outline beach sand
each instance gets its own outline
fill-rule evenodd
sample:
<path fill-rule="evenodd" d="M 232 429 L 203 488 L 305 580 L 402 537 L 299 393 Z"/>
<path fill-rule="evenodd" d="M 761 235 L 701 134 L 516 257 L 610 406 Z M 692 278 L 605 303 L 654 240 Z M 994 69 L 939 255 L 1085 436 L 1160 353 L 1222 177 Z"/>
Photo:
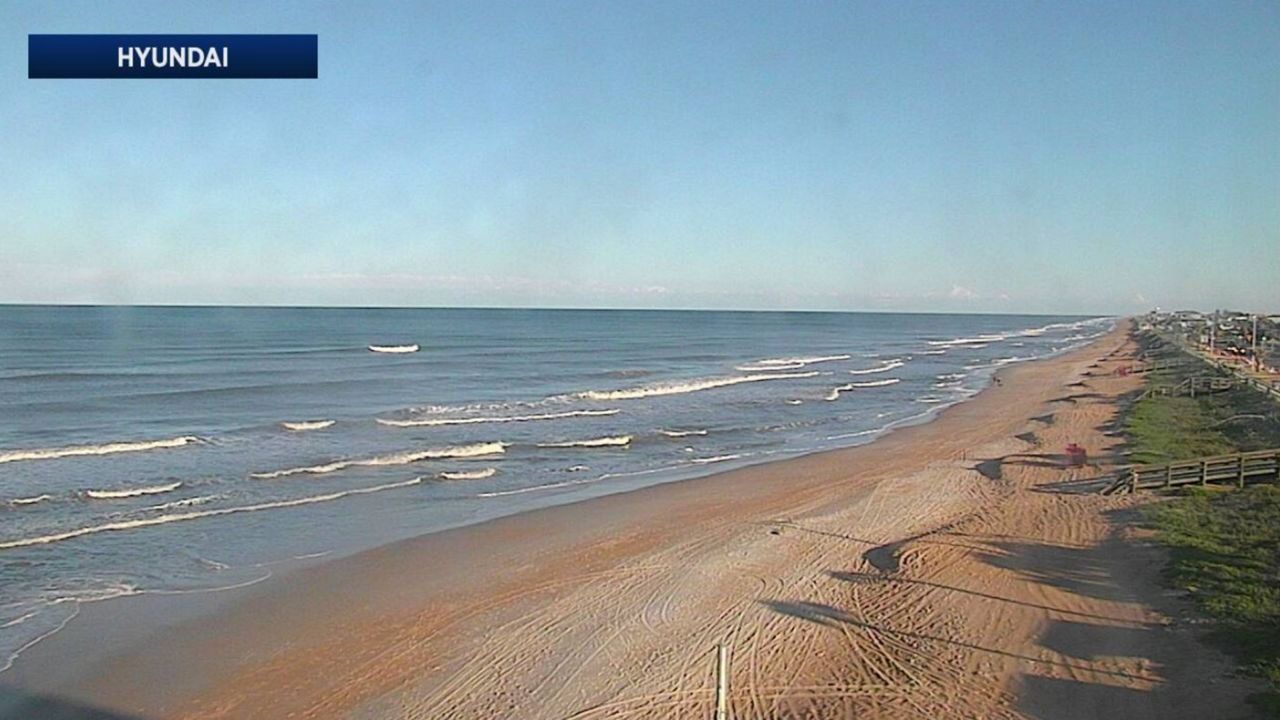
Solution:
<path fill-rule="evenodd" d="M 265 581 L 206 615 L 175 624 L 135 647 L 36 689 L 143 716 L 195 718 L 711 718 L 716 643 L 729 646 L 732 718 L 935 718 L 1228 717 L 1244 714 L 1245 681 L 1229 678 L 1230 663 L 1201 644 L 1181 602 L 1158 586 L 1162 555 L 1133 524 L 1135 507 L 1150 497 L 1103 497 L 1079 492 L 1079 482 L 1121 459 L 1111 429 L 1119 399 L 1142 381 L 1109 374 L 1132 350 L 1123 327 L 1082 350 L 1005 369 L 998 384 L 924 425 L 901 429 L 869 444 L 551 508 L 409 540 Z M 111 623 L 111 610 L 89 608 L 59 643 L 22 666 L 19 678 L 34 684 L 57 658 Z M 1067 469 L 1061 454 L 1070 441 L 1086 446 L 1098 468 Z"/>

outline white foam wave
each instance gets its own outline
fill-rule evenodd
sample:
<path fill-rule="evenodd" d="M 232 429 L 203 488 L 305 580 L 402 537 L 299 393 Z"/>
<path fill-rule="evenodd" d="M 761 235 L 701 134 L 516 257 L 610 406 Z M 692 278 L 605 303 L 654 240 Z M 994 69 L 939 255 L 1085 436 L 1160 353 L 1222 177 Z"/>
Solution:
<path fill-rule="evenodd" d="M 784 402 L 789 405 L 799 405 L 803 404 L 803 400 L 795 399 L 789 399 Z"/>
<path fill-rule="evenodd" d="M 175 490 L 184 484 L 180 481 L 166 484 L 117 490 L 89 490 L 85 492 L 87 496 L 94 499 L 117 499 L 164 493 Z"/>
<path fill-rule="evenodd" d="M 605 409 L 603 410 L 579 410 L 551 413 L 511 416 L 480 417 L 460 418 L 437 418 L 412 420 L 376 419 L 377 423 L 388 426 L 397 427 L 414 427 L 521 422 L 549 420 L 577 417 L 608 416 L 618 414 L 620 409 Z"/>
<path fill-rule="evenodd" d="M 252 473 L 251 477 L 258 479 L 271 479 L 300 474 L 325 474 L 356 466 L 380 466 L 408 464 L 428 459 L 473 457 L 504 453 L 506 445 L 500 442 L 486 442 L 412 452 L 407 452 L 356 460 L 341 460 L 321 465 L 292 468 L 268 472 Z"/>
<path fill-rule="evenodd" d="M 830 391 L 824 399 L 828 401 L 834 401 L 838 399 L 841 393 L 857 389 L 887 386 L 895 384 L 901 381 L 898 377 L 881 380 L 857 382 L 853 382 L 839 386 Z"/>
<path fill-rule="evenodd" d="M 838 355 L 793 357 L 765 359 L 739 366 L 735 368 L 745 372 L 788 370 L 801 368 L 811 364 L 835 361 L 847 360 L 852 357 L 846 353 Z"/>
<path fill-rule="evenodd" d="M 985 334 L 979 336 L 964 338 L 958 338 L 942 341 L 926 341 L 929 345 L 937 347 L 978 346 L 983 346 L 988 343 L 1004 340 L 1007 336 L 998 334 Z"/>
<path fill-rule="evenodd" d="M 204 504 L 222 496 L 219 495 L 209 495 L 207 496 L 201 496 L 173 501 L 157 505 L 149 506 L 143 509 L 148 511 L 169 509 L 173 508 L 194 506 Z"/>
<path fill-rule="evenodd" d="M 18 498 L 8 501 L 9 504 L 18 506 L 36 504 L 52 498 L 51 494 L 39 494 L 41 495 L 23 498 Z"/>
<path fill-rule="evenodd" d="M 0 463 L 33 460 L 55 459 L 64 457 L 105 455 L 119 453 L 181 447 L 190 443 L 198 442 L 198 438 L 191 436 L 182 436 L 174 438 L 150 441 L 116 442 L 97 445 L 69 446 L 58 448 L 13 450 L 0 453 Z"/>
<path fill-rule="evenodd" d="M 40 536 L 0 541 L 0 550 L 34 546 L 58 542 L 99 533 L 122 531 L 204 518 L 273 509 L 299 506 L 336 500 L 345 497 L 366 494 L 404 487 L 420 483 L 423 478 L 415 478 L 410 480 L 374 486 L 286 500 L 267 502 L 248 505 L 164 515 L 148 518 L 106 523 Z"/>
<path fill-rule="evenodd" d="M 664 429 L 659 431 L 664 435 L 668 437 L 704 436 L 708 434 L 708 431 L 704 429 L 698 430 L 666 430 Z"/>
<path fill-rule="evenodd" d="M 439 478 L 447 480 L 470 480 L 483 479 L 494 476 L 498 471 L 493 466 L 478 470 L 462 471 L 447 471 L 439 473 Z"/>
<path fill-rule="evenodd" d="M 850 383 L 851 386 L 855 388 L 865 388 L 886 386 L 896 384 L 902 381 L 900 378 L 888 378 L 888 379 Z"/>
<path fill-rule="evenodd" d="M 857 375 L 880 373 L 903 367 L 905 363 L 900 358 L 886 361 L 875 367 L 864 369 L 854 370 L 850 370 L 848 374 Z"/>
<path fill-rule="evenodd" d="M 281 422 L 281 426 L 291 431 L 306 431 L 326 429 L 334 425 L 336 421 L 332 420 L 320 420 L 316 421 Z"/>
<path fill-rule="evenodd" d="M 935 349 L 931 350 L 925 350 L 921 352 L 921 354 L 928 355 L 942 355 L 947 353 L 947 349 Z"/>
<path fill-rule="evenodd" d="M 722 455 L 703 458 L 693 458 L 689 461 L 694 464 L 707 464 L 731 460 L 741 458 L 741 454 L 728 454 L 726 455 Z"/>
<path fill-rule="evenodd" d="M 630 434 L 621 436 L 611 436 L 585 440 L 544 443 L 540 443 L 536 446 L 543 448 L 567 448 L 582 447 L 586 448 L 603 447 L 616 447 L 629 445 L 633 438 Z"/>
<path fill-rule="evenodd" d="M 498 497 L 522 494 L 544 490 L 579 485 L 594 482 L 594 479 L 581 479 L 579 480 L 565 481 L 503 491 L 494 491 L 476 494 L 476 498 L 487 498 Z"/>
<path fill-rule="evenodd" d="M 401 354 L 418 352 L 421 347 L 417 344 L 410 344 L 408 345 L 382 346 L 383 345 L 369 345 L 368 349 L 373 352 L 378 353 Z"/>
<path fill-rule="evenodd" d="M 681 383 L 672 383 L 651 385 L 607 391 L 588 391 L 578 394 L 579 397 L 594 400 L 622 400 L 687 393 L 752 382 L 805 378 L 817 376 L 817 371 L 793 373 L 766 373 L 695 380 Z"/>
<path fill-rule="evenodd" d="M 828 440 L 846 439 L 848 438 L 872 435 L 883 432 L 887 429 L 887 425 L 886 427 L 877 428 L 849 433 L 830 436 L 825 437 Z"/>

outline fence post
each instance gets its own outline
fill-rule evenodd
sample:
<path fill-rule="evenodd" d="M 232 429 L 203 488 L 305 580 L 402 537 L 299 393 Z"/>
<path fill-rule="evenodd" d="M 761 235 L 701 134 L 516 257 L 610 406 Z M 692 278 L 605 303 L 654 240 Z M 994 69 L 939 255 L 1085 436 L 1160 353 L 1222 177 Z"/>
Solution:
<path fill-rule="evenodd" d="M 1207 483 L 1207 460 L 1201 460 L 1200 465 L 1200 476 L 1201 474 L 1200 482 L 1201 486 L 1205 486 Z"/>
<path fill-rule="evenodd" d="M 728 691 L 729 687 L 728 674 L 728 650 L 725 644 L 721 643 L 717 647 L 717 676 L 715 720 L 728 720 Z"/>
<path fill-rule="evenodd" d="M 1238 484 L 1241 489 L 1245 486 L 1245 458 L 1243 454 L 1238 456 Z"/>
<path fill-rule="evenodd" d="M 1164 487 L 1167 488 L 1171 487 L 1172 483 L 1172 470 L 1173 466 L 1171 462 L 1170 464 L 1166 465 L 1165 480 Z"/>

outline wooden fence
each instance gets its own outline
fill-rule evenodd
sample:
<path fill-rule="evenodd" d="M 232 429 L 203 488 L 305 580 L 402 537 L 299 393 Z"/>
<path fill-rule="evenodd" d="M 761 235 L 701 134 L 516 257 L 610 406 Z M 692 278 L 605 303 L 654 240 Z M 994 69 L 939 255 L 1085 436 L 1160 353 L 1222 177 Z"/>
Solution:
<path fill-rule="evenodd" d="M 1205 394 L 1233 389 L 1239 379 L 1232 377 L 1210 376 L 1193 376 L 1175 385 L 1164 385 L 1148 387 L 1140 397 L 1159 396 L 1173 396 L 1188 395 L 1193 398 L 1200 394 Z"/>
<path fill-rule="evenodd" d="M 1134 465 L 1121 469 L 1112 481 L 1100 491 L 1105 495 L 1148 489 L 1167 488 L 1188 485 L 1206 485 L 1212 483 L 1230 483 L 1243 487 L 1247 482 L 1269 481 L 1280 481 L 1280 448 L 1244 453 L 1208 457 L 1162 464 Z"/>

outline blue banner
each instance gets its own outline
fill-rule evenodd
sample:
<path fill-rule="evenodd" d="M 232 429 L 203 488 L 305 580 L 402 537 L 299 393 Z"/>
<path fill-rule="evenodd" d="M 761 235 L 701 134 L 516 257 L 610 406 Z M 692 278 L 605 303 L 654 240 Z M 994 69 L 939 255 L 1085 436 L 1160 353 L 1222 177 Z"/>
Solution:
<path fill-rule="evenodd" d="M 28 38 L 28 77 L 32 79 L 104 78 L 219 78 L 238 79 L 261 78 L 313 79 L 318 77 L 318 36 L 312 34 L 156 35 L 30 34 Z"/>

